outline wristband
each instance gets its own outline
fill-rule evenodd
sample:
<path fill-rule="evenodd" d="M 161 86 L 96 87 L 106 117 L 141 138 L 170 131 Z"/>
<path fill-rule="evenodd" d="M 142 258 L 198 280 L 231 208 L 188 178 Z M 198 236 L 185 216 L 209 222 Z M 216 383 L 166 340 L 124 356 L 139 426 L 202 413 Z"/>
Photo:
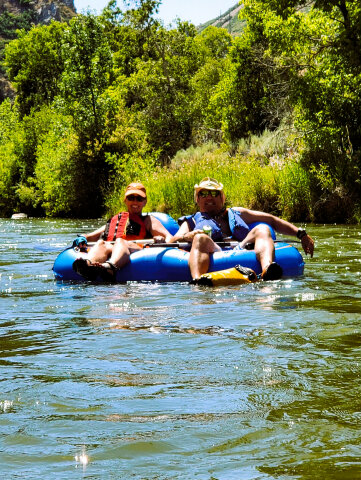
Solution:
<path fill-rule="evenodd" d="M 299 228 L 297 234 L 296 233 L 297 238 L 301 240 L 303 237 L 307 235 L 307 234 L 306 230 Z"/>

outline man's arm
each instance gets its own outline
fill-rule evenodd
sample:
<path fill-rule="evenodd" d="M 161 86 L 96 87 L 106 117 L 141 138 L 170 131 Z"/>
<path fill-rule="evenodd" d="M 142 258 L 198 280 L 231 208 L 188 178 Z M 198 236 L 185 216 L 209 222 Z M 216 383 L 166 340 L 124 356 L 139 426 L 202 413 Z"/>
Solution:
<path fill-rule="evenodd" d="M 181 225 L 179 229 L 172 238 L 171 241 L 172 243 L 176 242 L 185 241 L 190 241 L 192 240 L 188 240 L 188 236 L 190 236 L 191 231 L 190 233 L 189 227 L 187 221 L 184 221 Z M 187 240 L 185 237 L 187 234 Z"/>
<path fill-rule="evenodd" d="M 289 222 L 282 219 L 273 215 L 264 212 L 251 210 L 240 207 L 236 207 L 233 209 L 242 212 L 242 219 L 248 224 L 256 222 L 263 222 L 267 223 L 272 226 L 274 230 L 281 234 L 297 236 L 298 229 L 299 228 Z"/>
<path fill-rule="evenodd" d="M 314 242 L 312 238 L 307 234 L 302 233 L 302 229 L 287 221 L 268 213 L 246 209 L 241 207 L 236 207 L 233 209 L 241 212 L 243 220 L 248 224 L 255 222 L 264 222 L 269 224 L 277 232 L 286 235 L 290 235 L 295 236 L 301 239 L 301 243 L 304 250 L 307 255 L 309 253 L 313 258 Z"/>

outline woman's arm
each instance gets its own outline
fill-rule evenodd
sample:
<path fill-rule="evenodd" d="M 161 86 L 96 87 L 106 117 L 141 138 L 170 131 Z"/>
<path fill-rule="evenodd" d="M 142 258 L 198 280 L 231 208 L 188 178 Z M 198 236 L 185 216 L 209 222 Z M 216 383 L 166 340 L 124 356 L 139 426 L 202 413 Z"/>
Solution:
<path fill-rule="evenodd" d="M 163 237 L 165 242 L 167 243 L 171 242 L 171 241 L 173 237 L 170 233 L 158 219 L 151 215 L 148 215 L 145 220 L 147 223 L 147 219 L 150 223 L 150 226 L 146 225 L 147 229 L 149 230 L 153 237 Z"/>
<path fill-rule="evenodd" d="M 82 235 L 87 239 L 88 242 L 95 242 L 100 239 L 100 238 L 104 232 L 106 227 L 106 225 L 103 225 L 103 226 L 96 230 L 90 233 Z"/>

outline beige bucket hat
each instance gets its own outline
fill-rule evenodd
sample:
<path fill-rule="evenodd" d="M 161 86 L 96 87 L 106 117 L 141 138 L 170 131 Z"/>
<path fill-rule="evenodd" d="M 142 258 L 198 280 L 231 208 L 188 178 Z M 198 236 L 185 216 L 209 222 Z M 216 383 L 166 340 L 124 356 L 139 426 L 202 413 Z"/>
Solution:
<path fill-rule="evenodd" d="M 219 182 L 215 179 L 210 177 L 204 177 L 199 183 L 199 184 L 194 185 L 194 199 L 196 203 L 197 201 L 198 192 L 202 190 L 214 190 L 222 192 L 222 196 L 224 200 L 223 185 L 223 184 Z"/>

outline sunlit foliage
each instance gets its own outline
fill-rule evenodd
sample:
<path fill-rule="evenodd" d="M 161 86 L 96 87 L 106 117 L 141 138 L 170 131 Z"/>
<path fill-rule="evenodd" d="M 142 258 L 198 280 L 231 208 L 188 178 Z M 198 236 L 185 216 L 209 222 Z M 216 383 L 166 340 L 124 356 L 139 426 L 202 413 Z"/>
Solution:
<path fill-rule="evenodd" d="M 178 173 L 174 168 L 174 159 L 211 141 L 220 162 L 238 173 L 237 163 L 242 163 L 246 176 L 257 175 L 257 181 L 249 179 L 247 194 L 235 196 L 233 191 L 231 198 L 246 205 L 274 211 L 289 218 L 332 221 L 326 202 L 339 205 L 337 222 L 359 219 L 361 113 L 360 2 L 320 0 L 310 4 L 302 0 L 244 0 L 240 12 L 246 27 L 240 37 L 233 37 L 224 29 L 209 27 L 199 34 L 191 23 L 179 21 L 174 27 L 166 28 L 156 17 L 159 0 L 126 1 L 127 10 L 123 11 L 112 0 L 100 16 L 78 15 L 69 22 L 34 27 L 28 32 L 21 30 L 15 39 L 7 45 L 5 67 L 17 94 L 14 106 L 7 101 L 0 106 L 0 192 L 0 212 L 7 216 L 15 207 L 36 214 L 93 217 L 118 208 L 123 186 L 134 179 L 153 182 L 170 176 L 167 193 L 153 203 L 164 210 L 192 208 L 184 198 L 188 188 L 178 186 Z M 286 142 L 280 151 L 266 147 L 269 138 L 275 139 L 281 133 Z M 262 154 L 252 155 L 256 138 L 260 139 Z M 207 162 L 197 173 L 206 173 Z M 187 160 L 178 164 L 187 169 Z M 189 160 L 189 170 L 197 167 Z M 186 177 L 191 184 L 196 175 Z"/>

